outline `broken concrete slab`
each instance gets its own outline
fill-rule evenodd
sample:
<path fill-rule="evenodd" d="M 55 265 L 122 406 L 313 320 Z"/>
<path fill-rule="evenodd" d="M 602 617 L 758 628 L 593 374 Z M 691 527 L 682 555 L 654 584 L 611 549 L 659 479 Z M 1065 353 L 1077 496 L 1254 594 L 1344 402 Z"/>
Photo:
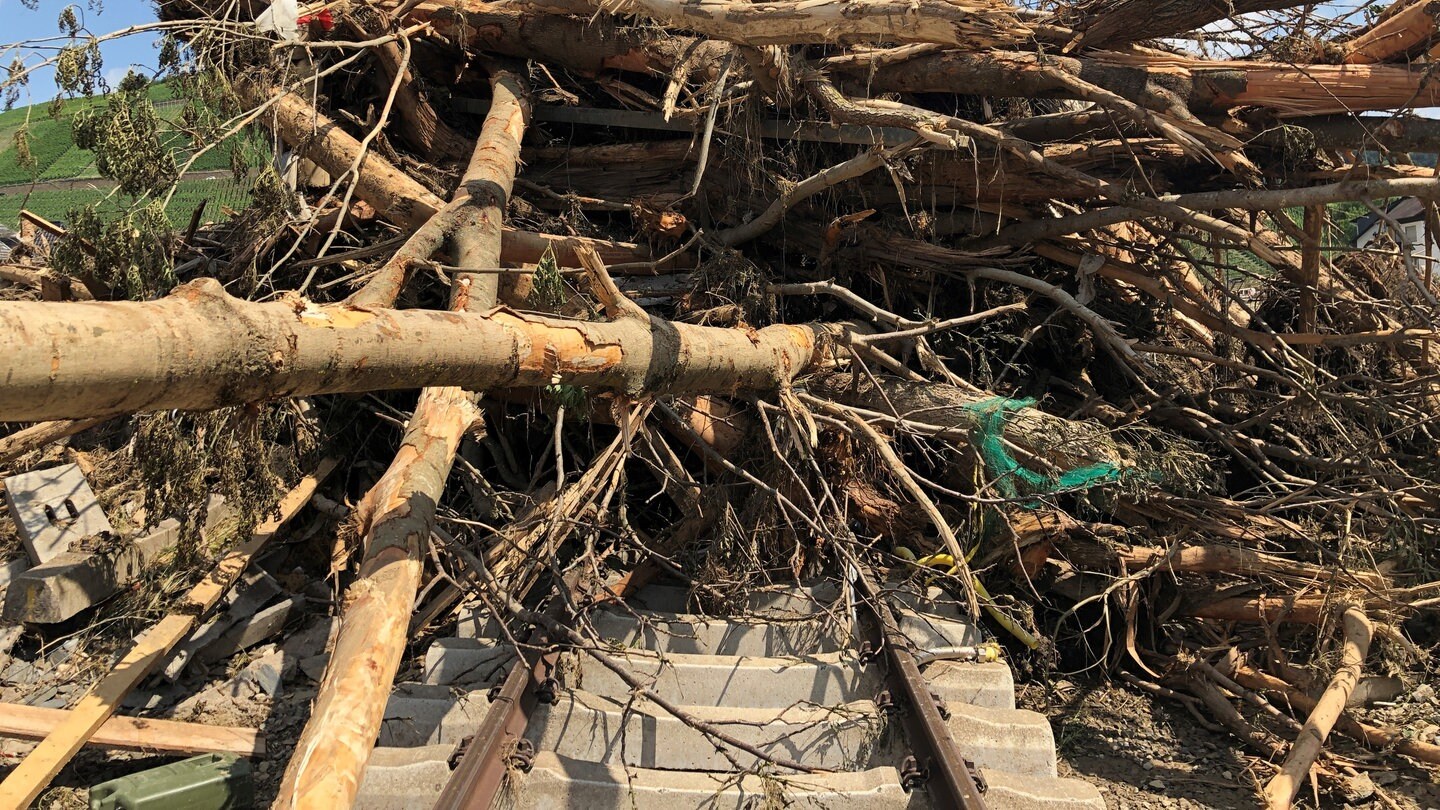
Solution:
<path fill-rule="evenodd" d="M 280 695 L 284 678 L 294 667 L 287 665 L 283 650 L 276 650 L 253 661 L 239 674 L 238 678 L 246 681 L 273 699 Z"/>
<path fill-rule="evenodd" d="M 126 585 L 138 579 L 167 552 L 175 547 L 180 537 L 180 523 L 170 518 L 161 523 L 153 533 L 104 552 L 64 552 L 46 563 L 34 567 L 14 579 L 6 591 L 2 618 L 12 622 L 51 623 L 63 621 L 113 595 Z M 219 496 L 211 496 L 204 530 L 212 531 L 229 513 Z"/>
<path fill-rule="evenodd" d="M 1 597 L 12 580 L 32 567 L 27 557 L 17 556 L 0 563 L 0 595 Z"/>
<path fill-rule="evenodd" d="M 5 480 L 5 496 L 22 542 L 33 563 L 38 565 L 48 562 L 67 552 L 75 541 L 96 535 L 114 532 L 113 528 L 78 465 L 72 463 L 15 475 Z"/>
<path fill-rule="evenodd" d="M 163 676 L 170 681 L 176 680 L 199 652 L 217 643 L 238 622 L 246 617 L 253 616 L 259 608 L 281 593 L 281 587 L 274 577 L 262 569 L 247 573 L 226 598 L 230 604 L 225 611 L 200 627 L 175 651 L 163 671 Z"/>
<path fill-rule="evenodd" d="M 428 798 L 437 796 L 449 780 L 451 773 L 450 762 L 453 758 L 456 745 L 438 745 L 412 748 L 375 748 L 367 764 L 354 810 L 406 810 L 427 803 Z"/>
<path fill-rule="evenodd" d="M 0 623 L 0 668 L 7 667 L 11 657 L 10 651 L 23 633 L 24 627 L 18 624 L 6 624 Z"/>
<path fill-rule="evenodd" d="M 332 637 L 338 629 L 338 618 L 331 616 L 322 618 L 286 639 L 281 648 L 285 654 L 287 667 L 296 666 L 307 677 L 316 682 L 320 682 L 329 659 L 329 648 Z"/>
<path fill-rule="evenodd" d="M 299 613 L 305 597 L 296 595 L 276 604 L 246 618 L 242 618 L 228 631 L 198 652 L 197 658 L 207 664 L 222 660 L 277 635 L 290 620 Z"/>
<path fill-rule="evenodd" d="M 199 693 L 179 702 L 172 713 L 175 718 L 197 718 L 209 716 L 217 711 L 233 709 L 239 704 L 254 700 L 263 694 L 272 700 L 281 694 L 284 680 L 293 674 L 295 667 L 294 659 L 286 655 L 283 649 L 276 648 L 258 656 L 233 677 L 226 681 L 212 686 Z"/>

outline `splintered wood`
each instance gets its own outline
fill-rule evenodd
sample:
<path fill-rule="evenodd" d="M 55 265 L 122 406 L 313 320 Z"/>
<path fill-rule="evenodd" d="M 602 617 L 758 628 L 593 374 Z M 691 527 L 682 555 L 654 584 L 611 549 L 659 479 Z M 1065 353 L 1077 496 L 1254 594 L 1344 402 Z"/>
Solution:
<path fill-rule="evenodd" d="M 581 608 L 656 579 L 685 585 L 696 609 L 734 609 L 758 585 L 848 578 L 853 563 L 943 589 L 1038 674 L 1060 666 L 1106 675 L 1220 721 L 1246 754 L 1259 799 L 1279 808 L 1357 779 L 1355 741 L 1434 764 L 1440 744 L 1425 728 L 1345 702 L 1371 666 L 1424 680 L 1429 624 L 1407 620 L 1440 606 L 1440 454 L 1439 123 L 1413 113 L 1439 104 L 1440 4 L 1423 0 L 1353 10 L 1275 0 L 1069 0 L 1036 8 L 994 0 L 543 0 L 278 4 L 159 0 L 165 70 L 185 112 L 161 116 L 136 77 L 78 119 L 99 171 L 123 190 L 169 165 L 135 160 L 181 142 L 200 153 L 247 136 L 276 154 L 234 153 L 253 204 L 166 210 L 147 205 L 182 196 L 162 187 L 85 212 L 28 212 L 0 278 L 0 475 L 46 468 L 69 446 L 129 454 L 151 496 L 214 490 L 253 499 L 290 453 L 346 453 L 350 473 L 327 488 L 325 515 L 284 558 L 340 625 L 308 721 L 274 791 L 278 807 L 333 808 L 353 805 L 392 690 L 430 633 L 479 615 L 510 644 L 539 621 L 560 647 L 599 648 Z M 54 728 L 0 787 L 0 806 L 29 803 L 88 739 L 145 741 L 111 717 L 119 701 L 185 637 L 279 524 L 266 524 L 63 717 L 10 724 Z M 84 96 L 102 77 L 81 51 L 22 44 L 7 86 L 63 56 L 68 91 Z M 290 513 L 318 486 L 318 475 L 290 495 Z"/>

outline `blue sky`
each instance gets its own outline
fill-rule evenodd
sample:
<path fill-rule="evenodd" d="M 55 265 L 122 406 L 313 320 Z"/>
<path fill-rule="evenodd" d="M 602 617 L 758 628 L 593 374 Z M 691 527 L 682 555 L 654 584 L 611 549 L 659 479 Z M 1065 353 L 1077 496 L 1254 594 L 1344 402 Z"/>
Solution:
<path fill-rule="evenodd" d="M 155 10 L 148 0 L 103 0 L 103 7 L 98 13 L 84 0 L 78 3 L 62 2 L 58 0 L 39 0 L 37 10 L 30 10 L 18 0 L 0 0 L 0 66 L 8 66 L 15 56 L 14 44 L 45 38 L 50 40 L 42 44 L 53 47 L 63 44 L 57 24 L 57 19 L 65 6 L 73 6 L 83 26 L 92 34 L 99 35 L 155 20 Z M 101 44 L 107 82 L 115 83 L 132 64 L 143 66 L 153 73 L 158 52 L 155 47 L 156 35 L 148 32 Z M 18 105 L 47 102 L 57 94 L 52 71 L 47 68 L 32 74 L 28 90 L 23 90 Z M 21 46 L 28 62 L 34 64 L 54 52 Z"/>

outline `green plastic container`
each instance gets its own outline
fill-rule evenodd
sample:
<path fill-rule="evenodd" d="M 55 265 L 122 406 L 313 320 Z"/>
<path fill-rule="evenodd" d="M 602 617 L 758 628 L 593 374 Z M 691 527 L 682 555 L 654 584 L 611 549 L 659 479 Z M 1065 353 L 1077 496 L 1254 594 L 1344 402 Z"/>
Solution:
<path fill-rule="evenodd" d="M 89 810 L 247 810 L 254 805 L 254 790 L 250 762 L 234 754 L 214 753 L 199 756 L 116 779 L 91 787 Z"/>

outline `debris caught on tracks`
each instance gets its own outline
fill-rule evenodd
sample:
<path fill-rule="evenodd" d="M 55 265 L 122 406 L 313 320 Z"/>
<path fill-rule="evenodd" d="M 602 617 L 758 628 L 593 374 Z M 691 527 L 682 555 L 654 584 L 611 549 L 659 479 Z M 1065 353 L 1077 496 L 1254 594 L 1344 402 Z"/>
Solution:
<path fill-rule="evenodd" d="M 160 3 L 152 20 L 101 35 L 102 8 L 59 12 L 60 39 L 15 43 L 5 102 L 45 104 L 0 115 L 0 169 L 37 183 L 92 164 L 106 190 L 60 203 L 36 191 L 17 207 L 0 266 L 0 473 L 11 514 L 0 519 L 0 705 L 19 705 L 0 753 L 0 809 L 143 771 L 144 721 L 180 723 L 162 752 L 222 750 L 193 724 L 265 734 L 265 757 L 252 761 L 257 801 L 285 808 L 380 806 L 423 794 L 441 806 L 655 803 L 714 794 L 773 805 L 1098 806 L 1101 794 L 1063 771 L 1067 738 L 1014 706 L 1017 677 L 1051 705 L 1090 706 L 1076 690 L 1114 690 L 1229 740 L 1226 783 L 1261 804 L 1429 806 L 1440 747 L 1429 652 L 1440 642 L 1436 507 L 1440 505 L 1440 289 L 1432 266 L 1440 256 L 1440 125 L 1416 112 L 1440 104 L 1430 73 L 1440 40 L 1431 3 L 1352 7 L 1130 0 L 1017 6 L 994 0 L 703 2 L 570 0 Z M 1177 794 L 1201 775 L 1159 750 L 1135 756 L 1131 791 Z M 140 34 L 158 42 L 146 71 L 107 72 L 104 49 Z M 227 169 L 240 200 L 204 187 Z"/>

